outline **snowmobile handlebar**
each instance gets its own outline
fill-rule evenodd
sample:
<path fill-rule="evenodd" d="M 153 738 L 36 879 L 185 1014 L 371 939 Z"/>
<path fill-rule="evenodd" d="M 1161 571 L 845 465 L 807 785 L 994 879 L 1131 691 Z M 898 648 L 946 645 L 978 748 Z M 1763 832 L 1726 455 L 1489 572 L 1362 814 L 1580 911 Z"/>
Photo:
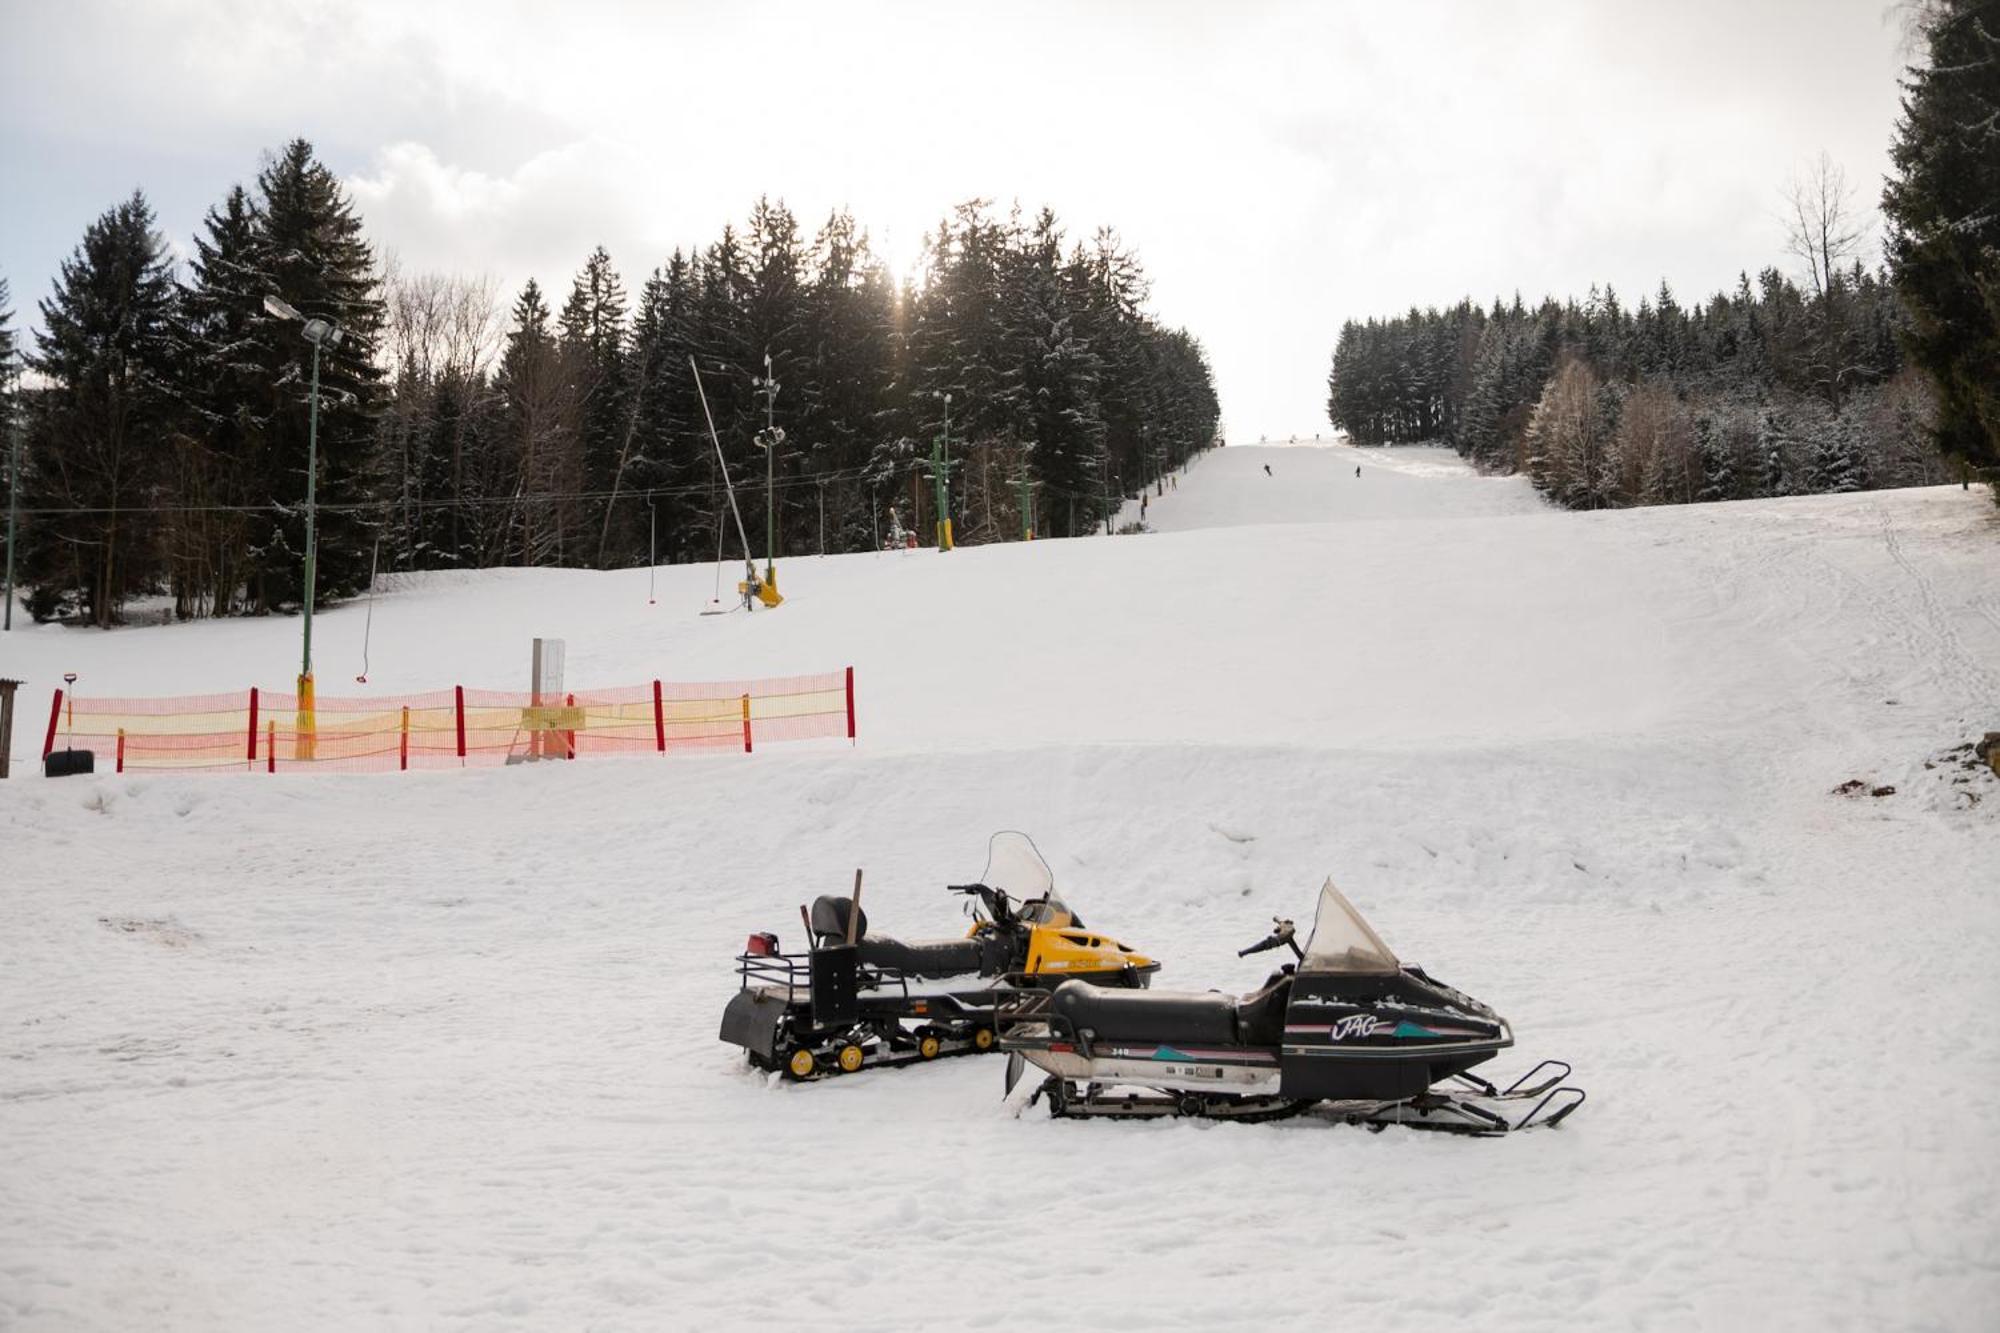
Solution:
<path fill-rule="evenodd" d="M 1289 945 L 1300 960 L 1304 956 L 1295 941 L 1295 925 L 1292 920 L 1283 918 L 1274 918 L 1274 930 L 1264 939 L 1239 951 L 1238 956 L 1242 957 L 1276 948 L 1282 945 Z"/>
<path fill-rule="evenodd" d="M 947 885 L 947 891 L 954 894 L 975 895 L 982 900 L 997 923 L 1005 923 L 1011 919 L 1009 897 L 1005 891 L 977 883 L 964 885 Z"/>

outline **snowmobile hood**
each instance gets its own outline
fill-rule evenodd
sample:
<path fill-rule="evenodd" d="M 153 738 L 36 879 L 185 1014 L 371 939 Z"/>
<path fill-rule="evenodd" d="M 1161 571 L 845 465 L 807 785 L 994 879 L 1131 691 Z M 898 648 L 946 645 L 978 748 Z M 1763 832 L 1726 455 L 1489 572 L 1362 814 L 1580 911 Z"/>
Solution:
<path fill-rule="evenodd" d="M 1297 971 L 1305 975 L 1395 975 L 1403 969 L 1398 959 L 1354 907 L 1335 887 L 1330 876 L 1322 885 L 1313 929 Z"/>

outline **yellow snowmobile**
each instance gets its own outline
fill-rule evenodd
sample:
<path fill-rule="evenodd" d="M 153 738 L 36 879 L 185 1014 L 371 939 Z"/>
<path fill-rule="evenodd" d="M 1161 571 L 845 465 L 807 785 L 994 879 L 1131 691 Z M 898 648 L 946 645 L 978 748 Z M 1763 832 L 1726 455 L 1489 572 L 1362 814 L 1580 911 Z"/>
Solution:
<path fill-rule="evenodd" d="M 720 1040 L 745 1048 L 752 1065 L 799 1079 L 989 1050 L 994 1046 L 996 1007 L 1026 989 L 1048 988 L 1071 979 L 1102 985 L 1144 988 L 1160 966 L 1155 960 L 1084 924 L 1054 892 L 1052 874 L 1029 837 L 1016 831 L 993 835 L 987 869 L 978 883 L 948 886 L 948 892 L 967 896 L 975 919 L 964 937 L 909 942 L 871 932 L 856 897 L 822 896 L 801 912 L 807 927 L 807 949 L 785 954 L 774 932 L 754 933 L 736 961 L 742 984 L 724 1012 Z"/>

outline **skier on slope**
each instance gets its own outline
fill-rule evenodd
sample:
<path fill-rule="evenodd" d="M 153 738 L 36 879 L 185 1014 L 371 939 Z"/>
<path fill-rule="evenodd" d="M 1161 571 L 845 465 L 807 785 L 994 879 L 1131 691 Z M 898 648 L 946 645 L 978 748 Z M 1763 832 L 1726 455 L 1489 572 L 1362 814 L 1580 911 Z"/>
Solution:
<path fill-rule="evenodd" d="M 1264 464 L 1263 469 L 1268 476 L 1274 475 L 1269 464 Z"/>

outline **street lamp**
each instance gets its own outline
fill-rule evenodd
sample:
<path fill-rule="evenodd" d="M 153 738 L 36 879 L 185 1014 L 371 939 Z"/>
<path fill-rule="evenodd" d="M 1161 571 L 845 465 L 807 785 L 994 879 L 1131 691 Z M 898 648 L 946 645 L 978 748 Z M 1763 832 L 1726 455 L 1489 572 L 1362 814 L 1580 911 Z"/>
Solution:
<path fill-rule="evenodd" d="M 952 550 L 954 545 L 952 526 L 949 511 L 949 467 L 948 446 L 952 395 L 948 392 L 942 395 L 944 419 L 943 429 L 936 438 L 933 456 L 933 468 L 936 492 L 938 551 L 943 552 Z"/>
<path fill-rule="evenodd" d="M 308 318 L 274 293 L 264 298 L 264 310 L 279 319 L 303 323 L 302 336 L 313 348 L 309 405 L 309 452 L 306 499 L 306 546 L 304 559 L 302 668 L 298 684 L 299 714 L 299 758 L 313 758 L 314 724 L 313 679 L 311 651 L 312 616 L 314 607 L 316 548 L 316 442 L 320 360 L 322 351 L 338 347 L 345 334 L 335 323 L 323 318 Z"/>
<path fill-rule="evenodd" d="M 775 607 L 782 599 L 777 590 L 775 575 L 775 458 L 778 446 L 785 440 L 785 432 L 774 425 L 774 402 L 780 387 L 772 373 L 772 359 L 767 349 L 764 358 L 765 376 L 753 379 L 753 383 L 766 396 L 767 426 L 754 437 L 754 443 L 767 452 L 767 566 L 762 588 L 757 594 L 767 607 Z"/>

